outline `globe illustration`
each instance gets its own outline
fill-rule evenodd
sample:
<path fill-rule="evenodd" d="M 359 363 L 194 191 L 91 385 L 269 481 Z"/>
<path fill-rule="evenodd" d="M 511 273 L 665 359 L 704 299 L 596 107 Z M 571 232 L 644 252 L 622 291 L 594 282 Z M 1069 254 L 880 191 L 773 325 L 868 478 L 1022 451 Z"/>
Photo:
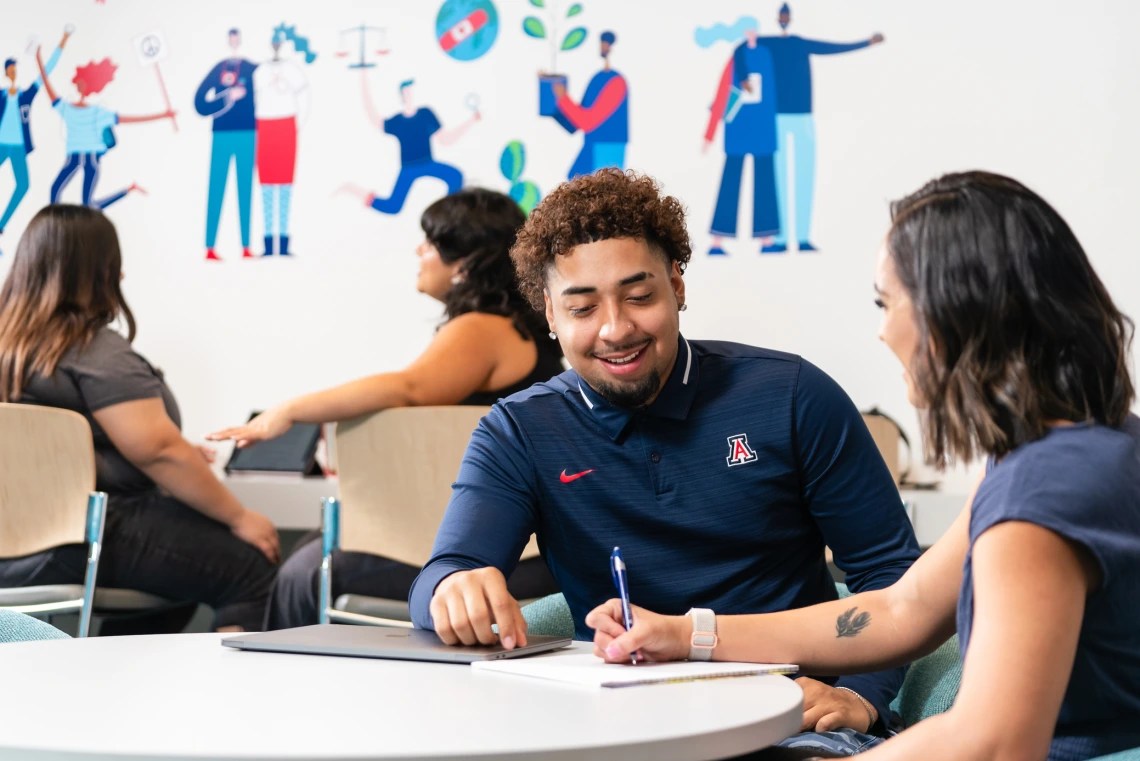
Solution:
<path fill-rule="evenodd" d="M 479 58 L 488 52 L 495 42 L 499 29 L 499 21 L 497 12 L 491 0 L 446 0 L 440 8 L 436 21 L 436 33 L 437 41 L 443 51 L 454 59 L 461 61 L 471 61 Z"/>

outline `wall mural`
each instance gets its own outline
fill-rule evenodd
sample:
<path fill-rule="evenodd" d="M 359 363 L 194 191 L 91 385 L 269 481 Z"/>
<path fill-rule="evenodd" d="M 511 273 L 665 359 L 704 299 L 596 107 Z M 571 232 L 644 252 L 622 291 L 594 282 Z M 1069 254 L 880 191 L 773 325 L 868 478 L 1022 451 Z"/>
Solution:
<path fill-rule="evenodd" d="M 741 193 L 752 196 L 752 235 L 764 254 L 817 251 L 811 239 L 815 176 L 812 57 L 857 51 L 884 41 L 880 33 L 854 43 L 828 42 L 792 34 L 792 6 L 784 2 L 776 14 L 777 34 L 761 35 L 762 24 L 752 16 L 696 29 L 694 37 L 699 48 L 727 47 L 709 109 L 702 150 L 707 154 L 721 131 L 724 160 L 710 226 L 710 255 L 727 255 L 725 240 L 737 238 Z M 194 95 L 195 111 L 212 124 L 205 229 L 206 261 L 219 261 L 219 230 L 232 165 L 236 182 L 238 231 L 243 259 L 293 255 L 290 228 L 299 135 L 312 109 L 312 91 L 306 71 L 319 57 L 296 27 L 283 21 L 255 32 L 256 40 L 268 42 L 265 61 L 255 62 L 242 56 L 243 32 L 235 27 L 225 33 L 231 54 L 206 73 Z M 42 89 L 61 120 L 66 144 L 63 165 L 51 185 L 48 199 L 58 203 L 82 169 L 81 202 L 104 210 L 142 188 L 136 182 L 104 196 L 96 193 L 106 156 L 115 147 L 121 125 L 167 119 L 178 129 L 158 64 L 169 55 L 162 32 L 155 30 L 133 39 L 140 65 L 154 67 L 166 111 L 131 117 L 91 100 L 112 85 L 118 66 L 109 56 L 77 67 L 71 79 L 76 95 L 62 98 L 52 79 L 74 28 L 69 25 L 45 61 L 34 37 L 25 54 L 35 59 L 39 77 L 21 89 L 17 57 L 7 58 L 3 70 L 9 85 L 0 90 L 0 167 L 10 162 L 14 186 L 0 216 L 0 236 L 31 189 L 27 157 L 34 148 L 31 110 Z M 557 0 L 527 0 L 532 8 L 521 24 L 524 36 L 544 42 L 548 55 L 538 76 L 538 112 L 572 135 L 582 133 L 581 147 L 566 176 L 570 178 L 606 167 L 625 168 L 629 133 L 629 82 L 611 63 L 620 38 L 610 29 L 596 35 L 601 67 L 575 98 L 568 76 L 558 72 L 558 56 L 588 46 L 583 3 L 560 4 Z M 386 28 L 363 24 L 339 31 L 341 47 L 334 55 L 360 71 L 361 96 L 368 120 L 399 146 L 399 167 L 386 195 L 349 183 L 337 189 L 361 199 L 370 209 L 387 216 L 401 214 L 410 191 L 419 180 L 438 180 L 441 195 L 461 189 L 465 174 L 460 167 L 435 159 L 433 147 L 455 144 L 482 118 L 479 92 L 468 92 L 462 99 L 471 116 L 446 128 L 432 107 L 418 99 L 414 75 L 390 83 L 403 106 L 395 113 L 378 113 L 368 72 L 389 51 Z M 442 0 L 435 18 L 433 37 L 443 53 L 457 65 L 475 61 L 491 52 L 499 36 L 500 18 L 493 0 Z M 525 177 L 527 148 L 513 139 L 501 151 L 499 165 L 510 195 L 528 214 L 542 198 L 538 184 Z M 255 173 L 260 185 L 264 228 L 264 252 L 251 250 L 252 197 Z M 752 188 L 741 190 L 747 157 L 753 164 Z"/>
<path fill-rule="evenodd" d="M 480 58 L 490 50 L 498 36 L 499 24 L 497 12 L 491 0 L 446 0 L 439 10 L 436 21 L 436 37 L 441 50 L 457 61 L 470 61 Z"/>
<path fill-rule="evenodd" d="M 719 24 L 696 30 L 695 41 L 705 49 L 720 41 L 739 42 L 722 74 L 711 109 L 704 145 L 706 151 L 715 138 L 718 123 L 723 121 L 726 159 L 711 228 L 713 240 L 709 255 L 726 255 L 722 239 L 736 236 L 741 176 L 745 156 L 753 156 L 753 237 L 761 240 L 761 253 L 786 253 L 791 240 L 802 253 L 817 251 L 810 238 L 815 175 L 815 134 L 812 114 L 811 55 L 832 55 L 866 48 L 885 40 L 878 32 L 866 40 L 854 43 L 830 43 L 789 34 L 791 8 L 784 2 L 776 18 L 782 33 L 776 36 L 759 36 L 759 24 L 754 17 L 744 16 L 732 25 Z"/>
<path fill-rule="evenodd" d="M 52 185 L 50 197 L 51 203 L 59 203 L 63 192 L 81 167 L 83 171 L 82 204 L 104 209 L 124 198 L 131 192 L 145 192 L 136 183 L 97 200 L 94 195 L 106 154 L 118 144 L 114 129 L 118 125 L 148 122 L 174 117 L 174 112 L 169 109 L 162 113 L 140 116 L 127 116 L 101 105 L 89 103 L 88 98 L 102 92 L 113 80 L 118 66 L 107 58 L 78 67 L 72 80 L 79 97 L 73 101 L 67 101 L 53 86 L 49 74 L 42 60 L 42 51 L 37 48 L 36 59 L 44 89 L 65 126 L 66 136 L 66 155 L 64 164 Z"/>
<path fill-rule="evenodd" d="M 526 156 L 525 147 L 521 141 L 515 140 L 508 143 L 500 156 L 500 170 L 510 184 L 508 193 L 515 202 L 528 214 L 537 206 L 542 194 L 534 182 L 521 178 L 525 170 Z"/>
<path fill-rule="evenodd" d="M 462 188 L 463 174 L 459 168 L 433 159 L 432 138 L 442 145 L 450 145 L 462 137 L 473 124 L 482 118 L 476 107 L 468 119 L 456 127 L 445 129 L 431 107 L 416 105 L 414 78 L 401 81 L 398 87 L 403 106 L 401 111 L 386 118 L 379 116 L 371 97 L 367 75 L 362 72 L 362 89 L 364 104 L 369 120 L 398 141 L 400 148 L 400 168 L 393 188 L 388 196 L 381 196 L 352 184 L 344 184 L 339 190 L 362 198 L 366 205 L 380 213 L 394 215 L 399 213 L 413 184 L 421 178 L 435 178 L 445 182 L 448 195 Z"/>
<path fill-rule="evenodd" d="M 318 55 L 309 49 L 308 39 L 297 35 L 295 27 L 281 23 L 273 29 L 271 40 L 272 58 L 256 67 L 252 74 L 254 108 L 256 123 L 256 164 L 263 202 L 265 246 L 264 256 L 290 256 L 288 227 L 297 151 L 297 135 L 311 108 L 311 92 L 307 78 L 302 68 L 294 58 L 298 56 L 306 65 L 312 64 Z M 285 43 L 292 43 L 293 57 L 282 57 L 281 50 Z"/>
<path fill-rule="evenodd" d="M 17 62 L 16 58 L 8 58 L 4 63 L 4 72 L 10 84 L 0 92 L 0 166 L 10 161 L 15 184 L 12 194 L 0 220 L 0 236 L 4 231 L 13 214 L 25 196 L 30 186 L 27 164 L 27 156 L 34 148 L 31 135 L 31 107 L 42 86 L 42 78 L 37 75 L 35 81 L 25 89 L 19 89 Z M 47 62 L 45 69 L 49 74 L 54 71 L 72 31 L 70 26 L 65 29 L 60 41 Z"/>
<path fill-rule="evenodd" d="M 206 260 L 220 261 L 215 249 L 222 207 L 231 164 L 235 170 L 238 197 L 240 236 L 243 258 L 254 258 L 250 247 L 251 199 L 257 135 L 253 83 L 253 74 L 257 65 L 239 55 L 242 40 L 240 31 L 234 27 L 228 31 L 228 42 L 232 55 L 215 65 L 202 81 L 195 95 L 195 107 L 198 114 L 212 119 L 212 137 L 208 192 L 206 230 Z"/>
<path fill-rule="evenodd" d="M 567 175 L 569 179 L 607 167 L 625 168 L 625 153 L 629 138 L 628 83 L 622 75 L 611 68 L 610 55 L 617 38 L 613 31 L 603 32 L 599 38 L 603 68 L 590 80 L 580 101 L 576 103 L 568 92 L 568 76 L 556 72 L 558 51 L 571 51 L 586 42 L 588 33 L 585 27 L 573 27 L 558 41 L 560 15 L 555 7 L 550 7 L 545 22 L 535 16 L 528 16 L 523 23 L 524 34 L 537 39 L 549 39 L 550 57 L 550 70 L 539 73 L 539 115 L 550 117 L 571 134 L 581 131 L 584 137 L 583 146 Z M 583 5 L 574 2 L 566 11 L 564 23 L 582 13 Z M 540 8 L 546 8 L 545 0 L 530 0 L 531 4 Z"/>

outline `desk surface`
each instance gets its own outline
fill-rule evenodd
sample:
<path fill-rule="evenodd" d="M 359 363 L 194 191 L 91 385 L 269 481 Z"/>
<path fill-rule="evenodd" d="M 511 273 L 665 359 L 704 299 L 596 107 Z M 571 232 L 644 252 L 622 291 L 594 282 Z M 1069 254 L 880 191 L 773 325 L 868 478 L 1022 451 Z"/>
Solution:
<path fill-rule="evenodd" d="M 491 759 L 671 760 L 724 758 L 765 747 L 799 731 L 803 693 L 786 677 L 768 676 L 614 689 L 587 689 L 508 675 L 477 672 L 468 666 L 234 651 L 220 645 L 221 634 L 193 634 L 0 644 L 0 669 L 4 675 L 0 698 L 0 759 L 236 759 Z"/>

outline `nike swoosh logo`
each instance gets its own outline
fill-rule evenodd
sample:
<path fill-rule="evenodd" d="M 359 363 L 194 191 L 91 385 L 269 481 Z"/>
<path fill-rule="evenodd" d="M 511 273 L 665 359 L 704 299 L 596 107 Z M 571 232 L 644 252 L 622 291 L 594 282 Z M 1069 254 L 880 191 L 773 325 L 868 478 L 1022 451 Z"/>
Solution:
<path fill-rule="evenodd" d="M 560 478 L 561 482 L 565 484 L 570 483 L 595 471 L 591 469 L 576 474 L 568 475 L 565 470 L 561 473 Z"/>

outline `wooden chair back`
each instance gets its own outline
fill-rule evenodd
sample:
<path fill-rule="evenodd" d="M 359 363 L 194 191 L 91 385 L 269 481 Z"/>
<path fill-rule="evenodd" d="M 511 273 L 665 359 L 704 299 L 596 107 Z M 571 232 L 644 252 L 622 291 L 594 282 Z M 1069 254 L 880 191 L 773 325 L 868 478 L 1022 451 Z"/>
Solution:
<path fill-rule="evenodd" d="M 420 567 L 427 562 L 472 432 L 490 407 L 454 406 L 398 408 L 390 409 L 338 424 L 336 436 L 340 507 L 340 549 L 371 553 Z M 533 536 L 521 557 L 526 558 L 539 554 Z"/>
<path fill-rule="evenodd" d="M 90 426 L 82 415 L 69 410 L 20 404 L 0 404 L 0 558 L 20 557 L 67 544 L 85 542 L 88 497 L 95 488 L 96 476 L 93 441 Z"/>

